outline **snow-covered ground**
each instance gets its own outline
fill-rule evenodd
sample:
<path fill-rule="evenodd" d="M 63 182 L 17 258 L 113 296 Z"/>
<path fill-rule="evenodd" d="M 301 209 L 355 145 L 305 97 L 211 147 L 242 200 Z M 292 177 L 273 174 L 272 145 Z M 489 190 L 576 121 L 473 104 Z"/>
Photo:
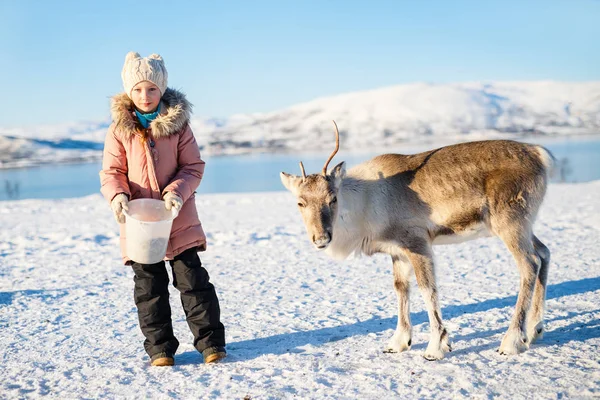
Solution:
<path fill-rule="evenodd" d="M 436 144 L 495 138 L 549 137 L 600 134 L 600 82 L 521 81 L 517 82 L 476 82 L 441 84 L 417 83 L 400 85 L 321 98 L 272 112 L 235 115 L 220 119 L 202 115 L 202 110 L 196 109 L 191 125 L 204 155 L 264 152 L 289 152 L 330 150 L 334 135 L 331 120 L 336 120 L 342 137 L 341 148 L 347 150 L 379 150 L 402 146 L 409 142 Z M 107 114 L 105 120 L 7 128 L 0 127 L 0 169 L 61 162 L 76 162 L 99 159 L 110 120 Z"/>
<path fill-rule="evenodd" d="M 416 288 L 412 292 L 411 307 L 414 330 L 412 351 L 400 354 L 387 354 L 382 351 L 395 326 L 396 299 L 393 291 L 390 260 L 385 255 L 337 262 L 314 250 L 307 240 L 293 197 L 286 192 L 204 195 L 196 200 L 209 242 L 209 250 L 200 254 L 220 297 L 230 356 L 221 364 L 205 366 L 194 348 L 175 289 L 171 291 L 175 330 L 182 344 L 173 368 L 149 368 L 134 307 L 132 271 L 120 262 L 117 227 L 106 202 L 97 195 L 74 199 L 8 201 L 0 203 L 0 369 L 2 398 L 146 398 L 235 399 L 323 398 L 337 399 L 490 398 L 517 399 L 596 398 L 600 397 L 600 232 L 600 181 L 582 184 L 552 184 L 536 224 L 536 233 L 553 253 L 549 279 L 546 336 L 523 355 L 507 357 L 496 352 L 514 309 L 519 277 L 511 256 L 498 239 L 483 239 L 459 245 L 437 247 L 438 277 L 443 315 L 455 349 L 442 361 L 430 362 L 421 357 L 430 334 L 424 304 Z"/>

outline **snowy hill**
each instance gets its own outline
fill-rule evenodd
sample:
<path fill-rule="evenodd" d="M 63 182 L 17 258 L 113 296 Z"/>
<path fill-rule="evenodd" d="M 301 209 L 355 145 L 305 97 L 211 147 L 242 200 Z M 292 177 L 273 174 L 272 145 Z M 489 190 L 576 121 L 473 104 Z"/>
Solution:
<path fill-rule="evenodd" d="M 23 128 L 0 128 L 0 168 L 7 168 L 53 163 L 87 161 L 101 158 L 104 139 L 111 121 L 102 121 L 100 122 L 79 122 L 56 125 L 45 125 Z"/>
<path fill-rule="evenodd" d="M 342 136 L 341 147 L 348 150 L 372 150 L 397 147 L 401 143 L 411 142 L 442 143 L 496 137 L 520 137 L 528 135 L 575 135 L 600 133 L 600 82 L 569 82 L 539 81 L 535 82 L 511 82 L 436 84 L 418 83 L 401 85 L 322 98 L 274 112 L 236 115 L 223 119 L 195 117 L 192 121 L 192 127 L 205 154 L 231 154 L 257 152 L 330 150 L 333 138 L 332 119 L 337 121 Z M 84 123 L 16 129 L 0 129 L 0 166 L 24 165 L 31 162 L 56 161 L 56 153 L 60 154 L 59 160 L 99 157 L 108 121 L 96 123 Z"/>
<path fill-rule="evenodd" d="M 284 150 L 307 150 L 330 149 L 333 136 L 331 120 L 335 119 L 342 135 L 341 146 L 347 149 L 371 149 L 386 148 L 402 142 L 424 142 L 457 141 L 501 136 L 587 134 L 600 133 L 600 82 L 573 83 L 551 82 L 515 82 L 511 83 L 466 83 L 439 85 L 420 83 L 396 86 L 323 98 L 272 113 L 234 116 L 218 127 L 195 129 L 201 142 L 212 148 L 256 148 Z"/>

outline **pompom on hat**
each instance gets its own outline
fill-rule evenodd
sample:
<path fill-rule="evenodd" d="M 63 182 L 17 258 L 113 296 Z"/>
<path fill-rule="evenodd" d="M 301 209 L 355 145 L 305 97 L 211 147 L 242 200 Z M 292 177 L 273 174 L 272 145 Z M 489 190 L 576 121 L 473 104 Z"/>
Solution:
<path fill-rule="evenodd" d="M 135 52 L 130 52 L 125 56 L 125 61 L 121 75 L 125 91 L 128 97 L 131 97 L 131 92 L 134 86 L 143 81 L 150 81 L 158 87 L 162 96 L 165 92 L 167 88 L 168 74 L 163 60 L 161 56 L 157 54 L 152 54 L 147 57 L 141 57 L 139 53 Z"/>

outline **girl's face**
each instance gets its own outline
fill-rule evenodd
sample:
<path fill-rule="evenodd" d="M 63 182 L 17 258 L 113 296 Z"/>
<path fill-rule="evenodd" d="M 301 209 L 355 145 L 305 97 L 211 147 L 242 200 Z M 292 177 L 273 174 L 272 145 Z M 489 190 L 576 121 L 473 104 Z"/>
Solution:
<path fill-rule="evenodd" d="M 134 86 L 131 92 L 131 98 L 136 108 L 140 111 L 146 113 L 154 112 L 158 107 L 161 97 L 160 89 L 156 85 L 149 81 L 142 81 Z"/>

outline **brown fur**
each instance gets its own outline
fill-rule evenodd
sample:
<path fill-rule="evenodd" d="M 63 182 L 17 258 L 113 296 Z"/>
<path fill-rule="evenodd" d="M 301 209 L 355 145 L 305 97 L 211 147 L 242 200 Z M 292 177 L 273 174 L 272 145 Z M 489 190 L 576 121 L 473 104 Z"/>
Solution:
<path fill-rule="evenodd" d="M 192 105 L 186 98 L 182 92 L 169 88 L 168 87 L 161 99 L 160 106 L 160 114 L 150 125 L 154 138 L 166 137 L 182 130 L 189 121 L 192 111 Z M 135 135 L 139 126 L 136 119 L 131 115 L 134 111 L 134 105 L 132 101 L 125 92 L 112 97 L 111 102 L 111 116 L 117 128 L 130 135 Z"/>
<path fill-rule="evenodd" d="M 302 204 L 300 210 L 310 238 L 318 248 L 325 248 L 331 255 L 342 258 L 355 251 L 370 255 L 378 252 L 390 254 L 394 262 L 394 279 L 399 301 L 399 313 L 407 312 L 408 284 L 405 265 L 411 265 L 427 306 L 432 330 L 432 338 L 425 355 L 429 359 L 440 359 L 450 348 L 447 333 L 442 323 L 434 272 L 432 245 L 442 240 L 468 240 L 482 236 L 496 235 L 502 239 L 515 258 L 522 278 L 515 314 L 500 349 L 501 353 L 514 354 L 522 351 L 543 331 L 542 323 L 549 251 L 533 234 L 532 226 L 544 196 L 553 158 L 548 151 L 539 146 L 504 140 L 495 140 L 459 144 L 413 155 L 387 154 L 376 157 L 345 172 L 343 162 L 326 175 L 310 175 L 305 178 L 282 173 L 281 178 L 284 185 L 296 195 Z M 402 351 L 410 347 L 410 334 L 406 327 L 407 315 L 399 315 L 399 324 L 389 350 Z M 526 318 L 533 298 L 534 303 L 529 324 Z M 340 202 L 330 202 L 336 195 Z"/>

